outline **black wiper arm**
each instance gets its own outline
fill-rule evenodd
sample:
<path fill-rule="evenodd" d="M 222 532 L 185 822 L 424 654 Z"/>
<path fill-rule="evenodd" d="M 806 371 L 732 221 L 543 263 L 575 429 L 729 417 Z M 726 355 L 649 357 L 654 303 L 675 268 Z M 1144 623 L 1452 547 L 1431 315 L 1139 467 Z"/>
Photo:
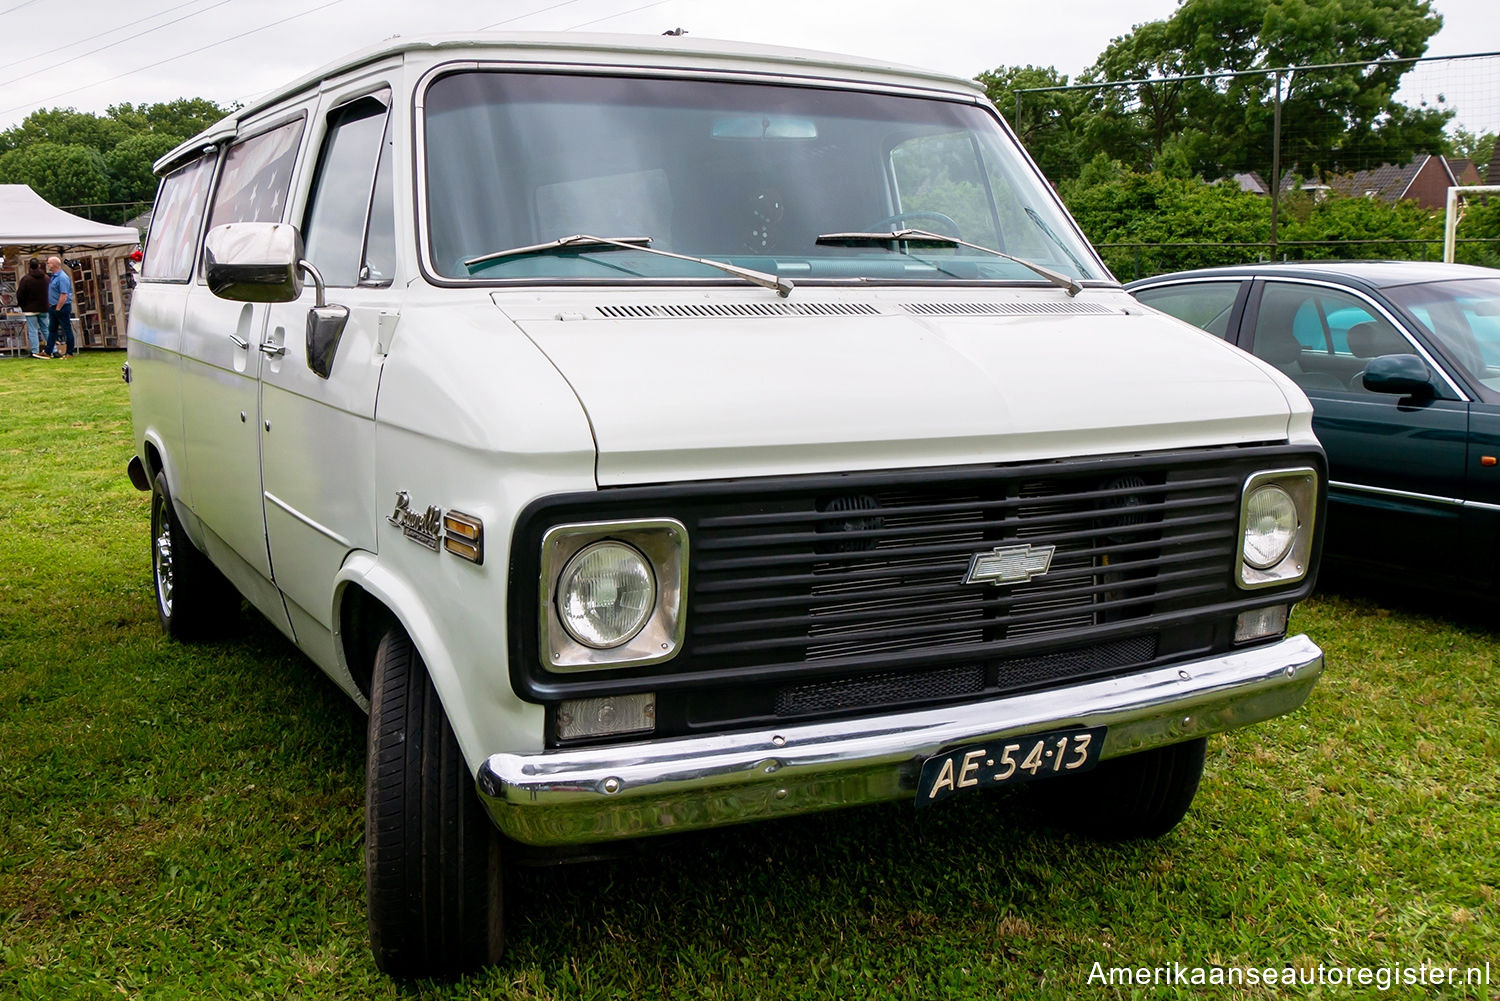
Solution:
<path fill-rule="evenodd" d="M 880 244 L 895 241 L 912 244 L 932 246 L 962 246 L 1005 259 L 1025 267 L 1054 284 L 1067 290 L 1070 296 L 1074 296 L 1084 289 L 1077 280 L 1031 261 L 955 237 L 919 229 L 904 229 L 884 232 L 858 232 L 822 234 L 816 238 L 816 243 L 822 245 L 856 246 Z"/>
<path fill-rule="evenodd" d="M 503 250 L 467 259 L 463 263 L 470 272 L 482 265 L 498 259 L 570 249 L 590 250 L 631 249 L 646 249 L 651 241 L 651 237 L 639 236 L 605 238 L 576 234 L 541 243 Z"/>
<path fill-rule="evenodd" d="M 464 260 L 464 265 L 472 273 L 475 268 L 491 261 L 508 257 L 570 249 L 595 250 L 625 249 L 642 251 L 647 253 L 700 264 L 743 279 L 757 285 L 774 290 L 783 298 L 788 297 L 794 286 L 790 280 L 766 273 L 711 259 L 688 256 L 650 247 L 651 237 L 601 237 L 584 234 L 576 234 L 543 243 L 504 250 Z"/>
<path fill-rule="evenodd" d="M 1088 270 L 1060 238 L 1032 207 L 1027 206 L 1024 211 L 1030 219 L 1059 249 L 1063 251 L 1081 272 L 1087 274 Z"/>

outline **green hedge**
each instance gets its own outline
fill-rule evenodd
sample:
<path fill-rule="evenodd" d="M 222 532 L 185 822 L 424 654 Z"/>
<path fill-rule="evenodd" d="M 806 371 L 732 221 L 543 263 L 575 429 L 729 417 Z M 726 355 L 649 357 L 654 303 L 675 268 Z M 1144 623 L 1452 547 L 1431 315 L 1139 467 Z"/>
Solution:
<path fill-rule="evenodd" d="M 1227 182 L 1214 183 L 1156 172 L 1138 174 L 1098 157 L 1074 180 L 1059 188 L 1066 204 L 1116 276 L 1125 281 L 1170 271 L 1253 262 L 1271 258 L 1271 200 Z M 1276 259 L 1441 259 L 1444 220 L 1442 210 L 1427 210 L 1411 202 L 1388 203 L 1374 199 L 1297 191 L 1283 196 L 1279 210 Z M 1500 199 L 1468 207 L 1458 233 L 1463 239 L 1500 239 Z M 1500 266 L 1500 244 L 1460 244 L 1457 259 L 1470 263 Z"/>

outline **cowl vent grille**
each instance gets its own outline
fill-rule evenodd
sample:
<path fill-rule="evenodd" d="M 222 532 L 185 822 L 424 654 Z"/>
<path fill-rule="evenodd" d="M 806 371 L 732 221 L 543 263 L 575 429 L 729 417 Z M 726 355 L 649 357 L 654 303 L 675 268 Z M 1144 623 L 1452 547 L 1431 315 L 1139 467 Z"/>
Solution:
<path fill-rule="evenodd" d="M 735 317 L 866 315 L 879 315 L 879 309 L 864 303 L 779 303 L 729 303 L 684 305 L 678 304 L 665 304 L 595 307 L 602 317 L 619 319 Z"/>
<path fill-rule="evenodd" d="M 901 308 L 910 313 L 930 316 L 959 315 L 1108 315 L 1119 311 L 1094 303 L 1067 302 L 1063 303 L 1000 303 L 945 302 L 941 303 L 902 303 Z"/>

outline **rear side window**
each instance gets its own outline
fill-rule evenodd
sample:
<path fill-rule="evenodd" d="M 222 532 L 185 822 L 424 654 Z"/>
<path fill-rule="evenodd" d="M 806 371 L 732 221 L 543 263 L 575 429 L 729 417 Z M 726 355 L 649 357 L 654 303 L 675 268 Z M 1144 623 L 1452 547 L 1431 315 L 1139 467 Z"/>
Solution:
<path fill-rule="evenodd" d="M 1139 290 L 1133 293 L 1138 300 L 1152 307 L 1210 332 L 1222 338 L 1228 338 L 1228 323 L 1242 283 L 1238 281 L 1214 281 L 1173 285 Z"/>
<path fill-rule="evenodd" d="M 383 157 L 386 141 L 388 117 L 386 103 L 370 96 L 338 109 L 331 114 L 303 229 L 308 259 L 318 268 L 328 286 L 351 287 L 363 281 L 378 283 L 390 281 L 391 253 L 386 247 L 391 211 L 389 183 L 372 207 L 372 190 L 376 188 L 377 165 L 389 160 Z M 373 264 L 366 261 L 367 230 L 375 244 Z"/>
<path fill-rule="evenodd" d="M 166 176 L 161 183 L 150 224 L 141 274 L 143 280 L 166 281 L 186 281 L 191 277 L 198 235 L 205 210 L 216 154 L 210 153 Z"/>
<path fill-rule="evenodd" d="M 229 148 L 210 214 L 210 227 L 233 222 L 281 222 L 288 199 L 294 162 L 304 123 L 299 119 L 237 143 Z"/>

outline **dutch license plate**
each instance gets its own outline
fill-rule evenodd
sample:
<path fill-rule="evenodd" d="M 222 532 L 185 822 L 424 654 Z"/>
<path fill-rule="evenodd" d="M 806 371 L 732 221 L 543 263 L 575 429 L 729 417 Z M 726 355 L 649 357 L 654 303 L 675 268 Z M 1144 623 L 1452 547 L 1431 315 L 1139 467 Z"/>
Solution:
<path fill-rule="evenodd" d="M 968 789 L 998 786 L 1088 771 L 1097 764 L 1106 728 L 1102 726 L 1053 731 L 1009 738 L 982 745 L 970 745 L 927 759 L 919 777 L 916 804 L 921 807 Z"/>

